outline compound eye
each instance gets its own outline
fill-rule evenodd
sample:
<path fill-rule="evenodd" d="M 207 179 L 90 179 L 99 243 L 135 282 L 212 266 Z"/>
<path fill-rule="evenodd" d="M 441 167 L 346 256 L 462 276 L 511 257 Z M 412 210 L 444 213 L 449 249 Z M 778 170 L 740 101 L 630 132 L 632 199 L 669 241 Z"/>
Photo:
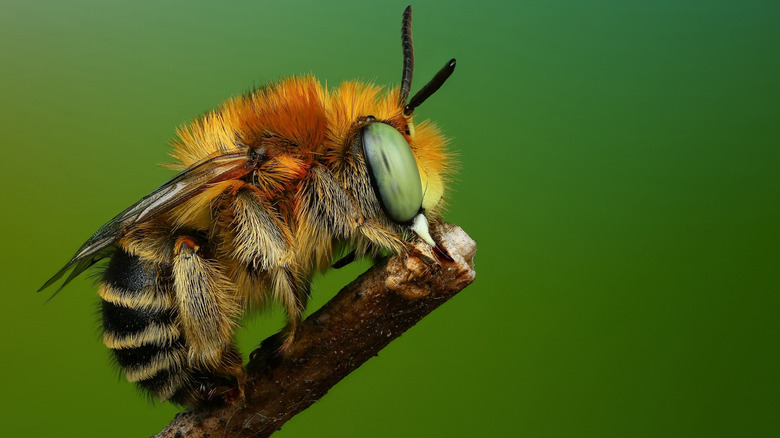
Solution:
<path fill-rule="evenodd" d="M 420 210 L 423 196 L 420 175 L 414 156 L 408 143 L 401 133 L 391 126 L 383 123 L 371 123 L 362 128 L 362 136 L 364 152 L 368 165 L 375 191 L 387 215 L 394 221 L 398 223 L 409 223 Z"/>

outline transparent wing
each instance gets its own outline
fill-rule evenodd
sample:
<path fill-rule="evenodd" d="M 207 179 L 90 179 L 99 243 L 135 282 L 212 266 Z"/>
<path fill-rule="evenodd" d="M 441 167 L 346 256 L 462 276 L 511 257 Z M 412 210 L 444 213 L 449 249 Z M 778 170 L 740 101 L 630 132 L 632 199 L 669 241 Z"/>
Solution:
<path fill-rule="evenodd" d="M 208 157 L 182 171 L 170 180 L 116 216 L 103 226 L 86 242 L 82 245 L 70 261 L 42 286 L 38 291 L 45 289 L 54 283 L 72 268 L 71 272 L 52 297 L 68 283 L 98 261 L 111 254 L 114 244 L 129 230 L 134 226 L 169 210 L 194 196 L 211 184 L 244 176 L 255 168 L 248 163 L 246 153 L 241 152 L 223 153 Z"/>

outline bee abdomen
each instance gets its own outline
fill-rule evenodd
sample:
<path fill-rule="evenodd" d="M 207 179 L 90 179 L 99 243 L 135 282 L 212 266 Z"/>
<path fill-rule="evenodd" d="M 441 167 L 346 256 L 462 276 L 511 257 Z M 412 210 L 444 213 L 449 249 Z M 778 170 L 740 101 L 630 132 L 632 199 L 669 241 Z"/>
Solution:
<path fill-rule="evenodd" d="M 186 352 L 185 343 L 176 320 L 177 314 L 170 290 L 162 286 L 154 266 L 120 248 L 112 257 L 98 292 L 103 299 L 102 307 L 103 341 L 112 351 L 117 364 L 123 369 L 128 381 L 135 382 L 162 401 L 166 400 L 188 384 L 189 374 L 186 368 Z"/>

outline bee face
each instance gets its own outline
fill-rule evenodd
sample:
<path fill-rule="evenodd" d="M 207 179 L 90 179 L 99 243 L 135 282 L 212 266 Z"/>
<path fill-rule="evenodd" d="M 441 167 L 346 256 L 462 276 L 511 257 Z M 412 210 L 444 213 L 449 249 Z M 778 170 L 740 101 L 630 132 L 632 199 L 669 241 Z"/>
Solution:
<path fill-rule="evenodd" d="M 406 9 L 403 22 L 404 69 L 400 88 L 387 89 L 351 80 L 330 91 L 312 77 L 290 77 L 224 103 L 216 110 L 179 129 L 172 154 L 181 173 L 115 217 L 82 246 L 70 262 L 43 286 L 47 287 L 72 268 L 63 285 L 104 257 L 111 258 L 99 291 L 103 302 L 104 340 L 129 378 L 162 400 L 194 405 L 200 401 L 199 385 L 226 382 L 242 391 L 245 376 L 242 360 L 232 340 L 237 321 L 247 309 L 261 309 L 268 300 L 282 303 L 289 319 L 284 349 L 292 343 L 307 300 L 311 274 L 332 264 L 336 247 L 351 248 L 356 256 L 384 251 L 406 253 L 417 238 L 436 246 L 428 231 L 428 220 L 438 220 L 449 162 L 444 139 L 432 123 L 414 124 L 413 110 L 438 89 L 454 70 L 453 60 L 409 100 L 414 57 L 411 42 L 411 8 Z"/>

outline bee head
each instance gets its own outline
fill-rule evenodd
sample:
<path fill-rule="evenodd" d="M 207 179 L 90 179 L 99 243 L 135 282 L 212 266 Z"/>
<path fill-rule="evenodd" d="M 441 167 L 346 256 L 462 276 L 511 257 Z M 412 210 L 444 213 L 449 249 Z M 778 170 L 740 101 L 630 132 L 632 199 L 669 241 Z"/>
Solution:
<path fill-rule="evenodd" d="M 362 147 L 375 193 L 387 216 L 396 223 L 408 226 L 433 247 L 434 243 L 428 232 L 428 223 L 423 206 L 425 195 L 419 166 L 411 147 L 405 136 L 393 125 L 376 120 L 374 116 L 367 116 L 360 130 L 360 136 Z M 403 110 L 403 117 L 406 121 L 406 135 L 414 137 L 414 127 L 410 119 L 414 110 L 439 89 L 453 72 L 456 64 L 455 59 L 449 60 L 430 81 L 409 99 L 414 68 L 414 52 L 412 36 L 412 12 L 410 5 L 404 11 L 402 26 L 403 69 L 399 97 L 399 104 Z"/>

